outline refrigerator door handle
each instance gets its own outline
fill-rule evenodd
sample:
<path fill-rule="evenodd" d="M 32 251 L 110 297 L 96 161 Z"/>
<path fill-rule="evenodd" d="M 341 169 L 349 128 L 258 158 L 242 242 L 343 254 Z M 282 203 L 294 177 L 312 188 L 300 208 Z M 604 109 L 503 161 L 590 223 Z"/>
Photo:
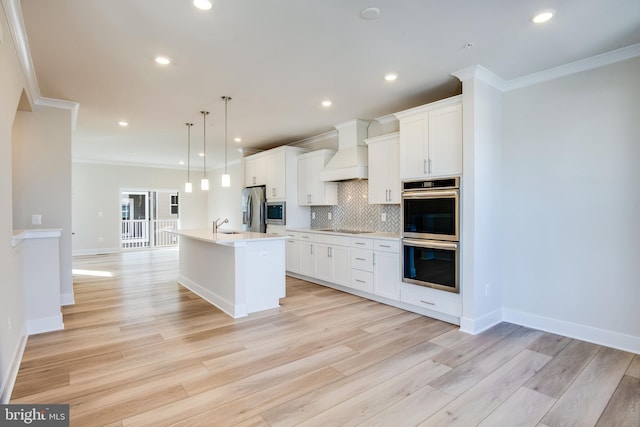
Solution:
<path fill-rule="evenodd" d="M 248 227 L 248 231 L 250 231 L 252 225 L 253 213 L 253 202 L 251 194 L 248 194 L 247 206 L 248 224 L 247 222 Z"/>

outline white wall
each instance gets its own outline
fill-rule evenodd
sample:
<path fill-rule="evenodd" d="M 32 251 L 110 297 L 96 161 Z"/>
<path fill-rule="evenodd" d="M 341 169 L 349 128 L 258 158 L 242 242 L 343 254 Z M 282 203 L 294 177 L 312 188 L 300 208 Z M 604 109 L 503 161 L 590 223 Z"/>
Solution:
<path fill-rule="evenodd" d="M 640 351 L 640 178 L 640 57 L 618 63 L 506 93 L 503 97 L 504 130 L 503 137 L 503 204 L 495 209 L 504 212 L 502 230 L 504 249 L 500 265 L 502 271 L 504 319 L 529 325 L 619 347 Z"/>
<path fill-rule="evenodd" d="M 200 191 L 196 184 L 193 193 L 184 193 L 184 183 L 186 179 L 186 171 L 170 169 L 81 163 L 74 162 L 72 166 L 72 205 L 73 250 L 73 254 L 86 254 L 120 251 L 120 223 L 121 219 L 120 194 L 121 189 L 159 189 L 166 190 L 175 189 L 179 191 L 180 215 L 180 228 L 201 228 L 207 225 L 207 201 L 208 193 Z"/>
<path fill-rule="evenodd" d="M 4 208 L 0 210 L 0 271 L 2 271 L 2 284 L 0 292 L 0 401 L 4 404 L 7 397 L 5 393 L 12 375 L 20 362 L 21 354 L 18 354 L 26 336 L 22 278 L 22 266 L 20 262 L 20 247 L 13 249 L 10 242 L 13 232 L 12 185 L 12 130 L 16 111 L 24 85 L 23 77 L 11 38 L 7 30 L 8 26 L 4 13 L 0 13 L 0 25 L 4 30 L 3 41 L 0 45 L 0 195 L 4 203 Z"/>
<path fill-rule="evenodd" d="M 463 312 L 461 320 L 461 329 L 466 332 L 477 333 L 493 325 L 501 319 L 502 297 L 500 275 L 502 246 L 501 241 L 501 215 L 502 196 L 499 187 L 501 182 L 502 164 L 501 146 L 502 136 L 501 92 L 488 84 L 480 78 L 485 70 L 475 67 L 462 72 L 459 77 L 463 82 L 463 173 L 461 185 L 461 264 L 461 290 L 463 301 Z"/>
<path fill-rule="evenodd" d="M 59 242 L 60 270 L 60 294 L 65 305 L 73 303 L 72 263 L 71 248 L 71 141 L 72 118 L 70 110 L 37 106 L 33 112 L 17 111 L 13 129 L 13 219 L 14 229 L 52 228 L 61 228 L 62 232 Z M 32 214 L 41 214 L 42 225 L 32 225 Z"/>
<path fill-rule="evenodd" d="M 225 219 L 229 219 L 229 223 L 224 225 L 223 228 L 242 230 L 242 218 L 241 195 L 244 184 L 244 171 L 242 162 L 237 162 L 228 166 L 228 171 L 231 176 L 231 186 L 227 188 L 221 187 L 221 176 L 224 171 L 223 168 L 209 171 L 210 188 L 208 198 L 208 207 L 207 212 L 206 227 L 212 227 L 212 221 L 218 218 Z"/>

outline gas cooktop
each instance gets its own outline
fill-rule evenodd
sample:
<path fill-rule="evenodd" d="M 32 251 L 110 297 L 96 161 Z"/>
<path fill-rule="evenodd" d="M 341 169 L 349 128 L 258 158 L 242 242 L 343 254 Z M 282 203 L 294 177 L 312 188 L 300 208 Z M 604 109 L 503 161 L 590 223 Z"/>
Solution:
<path fill-rule="evenodd" d="M 317 231 L 333 232 L 337 233 L 352 234 L 361 234 L 374 233 L 371 231 L 352 230 L 340 229 L 318 229 Z"/>

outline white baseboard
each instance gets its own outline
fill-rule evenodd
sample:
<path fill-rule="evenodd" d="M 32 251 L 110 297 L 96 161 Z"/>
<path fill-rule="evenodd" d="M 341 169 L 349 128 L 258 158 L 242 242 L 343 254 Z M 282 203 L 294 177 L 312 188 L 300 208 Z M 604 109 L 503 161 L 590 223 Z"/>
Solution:
<path fill-rule="evenodd" d="M 15 384 L 25 349 L 28 337 L 26 330 L 26 326 L 23 326 L 21 335 L 9 365 L 8 371 L 0 390 L 0 404 L 8 404 Z"/>
<path fill-rule="evenodd" d="M 27 335 L 33 335 L 41 333 L 50 332 L 64 329 L 64 325 L 63 321 L 62 314 L 57 315 L 45 318 L 40 318 L 31 320 L 27 320 Z"/>
<path fill-rule="evenodd" d="M 494 326 L 503 321 L 503 316 L 502 309 L 497 309 L 482 316 L 478 318 L 473 319 L 462 317 L 460 321 L 460 331 L 474 335 L 482 332 Z"/>
<path fill-rule="evenodd" d="M 91 249 L 73 250 L 72 252 L 72 256 L 73 256 L 96 255 L 117 253 L 121 252 L 121 248 L 94 248 L 96 249 Z"/>
<path fill-rule="evenodd" d="M 573 338 L 633 353 L 640 354 L 640 337 L 618 333 L 614 331 L 606 330 L 557 319 L 542 316 L 525 312 L 507 309 L 503 309 L 503 320 L 507 322 Z"/>
<path fill-rule="evenodd" d="M 233 318 L 238 318 L 247 316 L 247 308 L 246 304 L 234 304 L 221 297 L 215 293 L 188 279 L 181 275 L 178 278 L 178 283 L 196 294 Z"/>
<path fill-rule="evenodd" d="M 70 293 L 61 294 L 61 306 L 75 305 L 74 292 Z"/>

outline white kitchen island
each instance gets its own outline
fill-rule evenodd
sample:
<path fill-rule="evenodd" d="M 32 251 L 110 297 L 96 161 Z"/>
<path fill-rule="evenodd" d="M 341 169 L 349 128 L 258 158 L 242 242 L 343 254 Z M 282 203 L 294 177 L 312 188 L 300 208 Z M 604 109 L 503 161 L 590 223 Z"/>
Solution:
<path fill-rule="evenodd" d="M 235 232 L 231 234 L 220 230 L 215 236 L 212 230 L 199 229 L 195 230 L 181 230 L 174 233 L 180 236 L 179 249 L 179 273 L 178 282 L 187 288 L 234 318 L 242 317 L 255 312 L 279 307 L 279 299 L 284 297 L 286 292 L 285 275 L 285 244 L 286 236 L 249 232 Z"/>

